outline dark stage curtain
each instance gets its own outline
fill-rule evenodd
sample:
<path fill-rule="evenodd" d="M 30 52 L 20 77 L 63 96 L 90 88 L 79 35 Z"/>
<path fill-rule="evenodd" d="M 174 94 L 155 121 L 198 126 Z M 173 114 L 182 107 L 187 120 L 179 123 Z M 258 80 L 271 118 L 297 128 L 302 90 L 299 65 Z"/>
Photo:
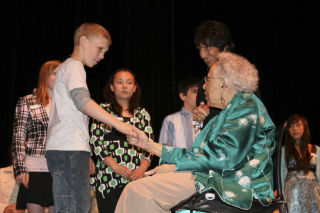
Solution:
<path fill-rule="evenodd" d="M 98 22 L 110 31 L 112 38 L 112 45 L 104 60 L 95 67 L 87 70 L 87 81 L 91 95 L 98 103 L 103 102 L 102 92 L 106 81 L 112 71 L 121 67 L 127 67 L 133 70 L 142 89 L 142 105 L 150 112 L 156 140 L 159 133 L 163 119 L 167 114 L 180 110 L 181 104 L 175 89 L 176 82 L 185 75 L 192 75 L 199 78 L 204 76 L 207 70 L 198 53 L 193 42 L 194 29 L 202 20 L 213 19 L 226 23 L 230 27 L 236 46 L 235 52 L 246 57 L 255 64 L 260 72 L 260 89 L 263 100 L 275 124 L 279 124 L 290 115 L 297 112 L 305 115 L 309 121 L 313 137 L 319 139 L 319 125 L 317 121 L 319 117 L 319 106 L 316 102 L 317 94 L 316 86 L 318 38 L 316 34 L 318 24 L 316 20 L 315 6 L 306 2 L 246 1 L 228 0 L 224 1 L 204 0 L 191 1 L 167 0 L 103 0 L 29 1 L 12 0 L 3 5 L 1 16 L 2 25 L 1 34 L 2 39 L 1 88 L 2 101 L 0 114 L 2 136 L 0 162 L 2 167 L 11 164 L 10 154 L 13 114 L 18 97 L 30 94 L 37 84 L 37 78 L 40 67 L 45 61 L 55 59 L 64 60 L 72 53 L 74 29 L 84 22 Z M 320 140 L 314 140 L 315 145 Z"/>

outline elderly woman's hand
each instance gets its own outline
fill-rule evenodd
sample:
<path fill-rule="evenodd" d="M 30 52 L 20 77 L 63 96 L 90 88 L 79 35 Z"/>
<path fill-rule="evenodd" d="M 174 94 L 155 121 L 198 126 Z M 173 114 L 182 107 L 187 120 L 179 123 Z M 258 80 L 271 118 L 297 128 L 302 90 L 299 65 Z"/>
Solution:
<path fill-rule="evenodd" d="M 147 146 L 149 142 L 149 139 L 144 132 L 136 128 L 133 129 L 133 130 L 135 133 L 135 135 L 127 135 L 127 139 L 130 144 L 137 146 L 143 149 L 147 149 L 148 148 Z M 136 135 L 138 136 L 135 136 Z"/>
<path fill-rule="evenodd" d="M 163 164 L 159 166 L 158 166 L 151 170 L 147 172 L 145 172 L 145 176 L 149 176 L 151 175 L 165 173 L 170 172 L 174 172 L 175 170 L 175 164 Z"/>
<path fill-rule="evenodd" d="M 209 106 L 207 105 L 203 102 L 201 102 L 199 106 L 194 109 L 193 114 L 193 120 L 197 121 L 199 124 L 203 122 L 206 117 L 208 116 L 209 112 Z"/>

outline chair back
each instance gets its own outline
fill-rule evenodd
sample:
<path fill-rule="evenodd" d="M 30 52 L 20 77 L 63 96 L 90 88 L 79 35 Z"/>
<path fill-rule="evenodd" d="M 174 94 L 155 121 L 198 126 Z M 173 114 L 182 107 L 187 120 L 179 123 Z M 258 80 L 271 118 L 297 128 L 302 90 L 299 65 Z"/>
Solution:
<path fill-rule="evenodd" d="M 277 127 L 276 131 L 275 140 L 275 150 L 272 156 L 273 164 L 274 172 L 273 170 L 274 180 L 274 190 L 277 190 L 278 196 L 273 200 L 269 206 L 262 206 L 258 200 L 254 199 L 251 208 L 248 210 L 242 210 L 233 206 L 227 204 L 221 200 L 214 190 L 210 190 L 209 193 L 215 194 L 215 199 L 211 200 L 207 200 L 205 196 L 207 192 L 200 193 L 196 193 L 189 198 L 181 202 L 171 209 L 172 213 L 200 212 L 219 213 L 240 213 L 244 212 L 249 213 L 272 213 L 278 209 L 280 213 L 284 213 L 288 212 L 286 203 L 284 200 L 282 189 L 281 169 L 281 165 L 282 147 L 283 143 L 285 134 L 286 122 Z"/>

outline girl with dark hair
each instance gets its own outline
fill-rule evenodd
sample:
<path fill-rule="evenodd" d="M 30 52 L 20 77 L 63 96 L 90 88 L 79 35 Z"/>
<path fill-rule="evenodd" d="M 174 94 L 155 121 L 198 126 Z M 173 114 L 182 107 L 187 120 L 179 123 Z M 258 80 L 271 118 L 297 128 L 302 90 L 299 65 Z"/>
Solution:
<path fill-rule="evenodd" d="M 294 114 L 288 118 L 285 139 L 284 155 L 283 159 L 285 171 L 283 173 L 283 181 L 285 177 L 284 193 L 288 206 L 289 212 L 320 212 L 320 196 L 319 181 L 316 179 L 320 177 L 318 172 L 316 172 L 319 164 L 319 147 L 311 144 L 311 136 L 308 123 L 305 117 L 299 114 Z"/>
<path fill-rule="evenodd" d="M 95 176 L 91 179 L 91 184 L 96 193 L 96 196 L 99 212 L 114 212 L 115 207 L 122 191 L 125 185 L 130 181 L 134 181 L 143 177 L 150 164 L 151 154 L 138 147 L 129 144 L 125 135 L 100 122 L 94 120 L 91 129 L 91 138 L 90 142 L 91 148 L 97 159 Z M 116 70 L 106 84 L 104 96 L 107 102 L 100 104 L 105 110 L 122 121 L 135 126 L 146 133 L 149 138 L 153 139 L 153 131 L 151 125 L 150 115 L 144 108 L 140 107 L 140 98 L 141 92 L 134 75 L 130 70 L 125 68 Z"/>
<path fill-rule="evenodd" d="M 53 212 L 52 180 L 47 166 L 47 162 L 45 156 L 45 146 L 47 135 L 47 130 L 51 106 L 51 103 L 56 73 L 61 62 L 56 60 L 44 62 L 40 70 L 38 83 L 38 87 L 34 91 L 34 93 L 20 98 L 17 103 L 14 118 L 12 144 L 12 151 L 14 170 L 14 175 L 18 184 L 20 184 L 17 201 L 17 209 L 26 209 L 30 212 L 43 212 L 45 207 L 49 207 L 49 212 Z"/>

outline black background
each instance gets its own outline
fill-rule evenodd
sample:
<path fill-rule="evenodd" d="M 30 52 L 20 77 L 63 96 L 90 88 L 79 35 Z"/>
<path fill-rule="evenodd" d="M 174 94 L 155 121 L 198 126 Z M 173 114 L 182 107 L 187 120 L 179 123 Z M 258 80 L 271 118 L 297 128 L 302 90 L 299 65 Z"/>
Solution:
<path fill-rule="evenodd" d="M 108 0 L 23 1 L 14 0 L 1 5 L 1 59 L 1 108 L 0 112 L 1 124 L 1 167 L 11 164 L 10 152 L 12 133 L 12 122 L 14 110 L 18 97 L 30 94 L 37 85 L 37 80 L 40 67 L 45 61 L 55 59 L 64 60 L 72 53 L 74 29 L 84 22 L 98 22 L 110 31 L 113 43 L 104 60 L 92 69 L 87 68 L 87 82 L 92 97 L 99 103 L 103 101 L 102 93 L 105 82 L 112 71 L 120 67 L 129 67 L 136 73 L 137 79 L 142 89 L 142 105 L 147 108 L 151 116 L 156 140 L 158 136 L 163 118 L 168 114 L 180 110 L 181 104 L 175 91 L 175 85 L 178 79 L 186 75 L 192 75 L 200 78 L 206 74 L 206 66 L 200 58 L 193 42 L 194 29 L 204 19 L 214 19 L 225 23 L 230 27 L 236 47 L 235 52 L 244 56 L 256 65 L 260 73 L 260 88 L 263 100 L 275 125 L 281 124 L 291 113 L 303 113 L 309 121 L 314 144 L 319 144 L 319 110 L 318 67 L 319 61 L 318 10 L 314 3 L 306 1 L 286 1 L 206 0 L 189 1 L 183 0 Z"/>

